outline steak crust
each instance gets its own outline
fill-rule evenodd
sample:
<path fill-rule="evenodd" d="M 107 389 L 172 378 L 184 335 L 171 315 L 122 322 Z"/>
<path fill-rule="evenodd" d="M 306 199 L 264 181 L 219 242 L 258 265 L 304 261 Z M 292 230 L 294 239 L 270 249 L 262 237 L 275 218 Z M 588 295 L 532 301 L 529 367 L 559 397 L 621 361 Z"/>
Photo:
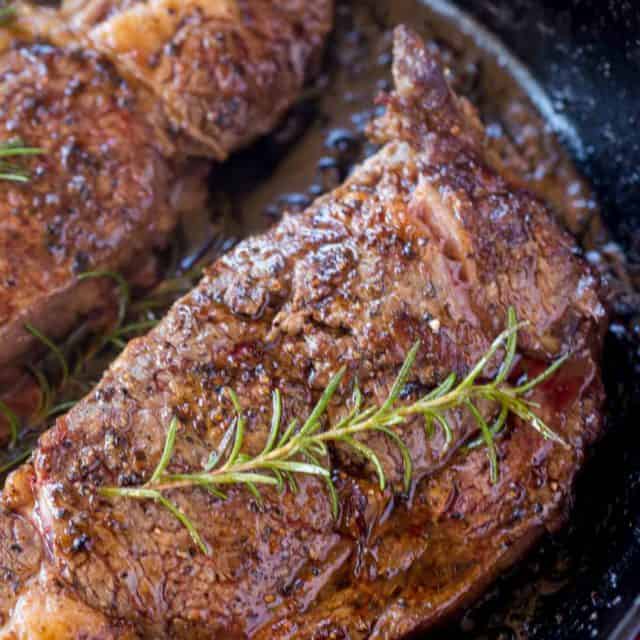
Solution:
<path fill-rule="evenodd" d="M 136 97 L 110 64 L 92 53 L 68 52 L 54 46 L 34 44 L 14 47 L 0 56 L 0 84 L 2 91 L 0 114 L 0 139 L 19 138 L 31 146 L 40 146 L 45 153 L 24 163 L 32 178 L 27 186 L 2 181 L 0 205 L 0 363 L 4 370 L 31 348 L 34 339 L 23 327 L 28 322 L 53 336 L 60 336 L 76 323 L 79 317 L 102 304 L 108 292 L 107 283 L 95 281 L 78 282 L 78 274 L 96 269 L 130 270 L 162 242 L 177 220 L 178 211 L 170 203 L 170 189 L 174 174 L 153 143 L 153 131 L 138 108 Z"/>
<path fill-rule="evenodd" d="M 0 34 L 0 141 L 20 139 L 30 146 L 44 148 L 44 154 L 24 162 L 32 177 L 28 184 L 0 183 L 0 383 L 15 381 L 16 369 L 37 343 L 24 327 L 28 322 L 55 339 L 65 334 L 86 314 L 104 306 L 113 282 L 77 279 L 80 273 L 95 270 L 113 270 L 129 275 L 140 271 L 155 247 L 164 244 L 183 210 L 201 206 L 206 196 L 205 171 L 184 160 L 184 153 L 199 152 L 219 159 L 272 128 L 296 98 L 318 55 L 331 23 L 332 1 L 310 3 L 283 1 L 108 3 L 101 1 L 65 3 L 59 10 L 19 4 L 17 20 Z"/>
<path fill-rule="evenodd" d="M 231 152 L 271 130 L 296 98 L 313 69 L 317 67 L 325 38 L 332 24 L 333 0 L 277 0 L 133 0 L 65 0 L 57 10 L 24 3 L 19 5 L 23 23 L 31 33 L 65 43 L 77 41 L 102 53 L 115 64 L 125 77 L 139 84 L 141 91 L 149 92 L 149 107 L 157 121 L 166 120 L 167 129 L 162 137 L 168 153 L 204 155 L 222 161 Z"/>
<path fill-rule="evenodd" d="M 602 390 L 598 362 L 606 316 L 598 296 L 598 283 L 542 201 L 504 179 L 485 155 L 482 129 L 471 106 L 451 93 L 442 73 L 417 36 L 402 27 L 396 32 L 394 94 L 385 98 L 387 112 L 372 128 L 372 135 L 384 146 L 340 187 L 297 216 L 287 216 L 269 233 L 246 241 L 210 267 L 199 286 L 174 306 L 163 322 L 146 337 L 132 341 L 95 390 L 42 437 L 33 461 L 12 477 L 4 494 L 5 517 L 37 529 L 43 543 L 11 593 L 3 593 L 4 638 L 18 637 L 35 618 L 23 613 L 25 600 L 67 598 L 70 611 L 92 611 L 96 620 L 66 637 L 233 638 L 398 638 L 435 624 L 477 595 L 502 570 L 513 563 L 546 530 L 559 525 L 570 503 L 573 482 L 586 451 L 601 431 Z M 370 402 L 383 400 L 410 346 L 419 338 L 423 344 L 402 398 L 407 401 L 442 381 L 451 370 L 463 376 L 503 328 L 510 305 L 528 325 L 521 331 L 518 349 L 521 370 L 538 371 L 563 352 L 572 354 L 558 374 L 533 392 L 540 416 L 570 444 L 565 449 L 514 419 L 497 442 L 501 477 L 491 485 L 486 450 L 461 450 L 475 428 L 465 413 L 454 415 L 455 439 L 446 455 L 442 433 L 427 439 L 421 417 L 402 427 L 417 472 L 409 496 L 400 495 L 402 461 L 385 440 L 370 435 L 365 441 L 379 456 L 392 485 L 380 492 L 373 471 L 349 450 L 331 450 L 340 498 L 340 518 L 334 522 L 324 484 L 311 477 L 301 478 L 298 493 L 265 491 L 262 506 L 242 487 L 232 488 L 225 502 L 198 488 L 167 493 L 193 521 L 212 550 L 210 557 L 199 552 L 185 529 L 156 503 L 99 498 L 99 486 L 142 484 L 157 465 L 172 415 L 180 422 L 171 471 L 199 470 L 235 416 L 224 387 L 235 388 L 246 412 L 246 450 L 259 452 L 267 436 L 272 390 L 282 390 L 285 422 L 307 416 L 333 373 L 346 365 L 348 374 L 328 412 L 333 420 L 342 416 L 356 377 Z M 2 544 L 0 562 L 11 569 L 17 563 Z M 65 608 L 53 609 L 52 624 L 64 623 Z M 496 361 L 484 373 L 495 373 Z"/>

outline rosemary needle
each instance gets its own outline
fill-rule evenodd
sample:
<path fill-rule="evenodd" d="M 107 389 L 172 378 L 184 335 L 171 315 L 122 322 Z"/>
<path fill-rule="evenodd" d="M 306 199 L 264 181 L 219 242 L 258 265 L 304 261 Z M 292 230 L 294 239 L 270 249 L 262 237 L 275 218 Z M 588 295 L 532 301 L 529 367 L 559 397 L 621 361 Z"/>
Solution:
<path fill-rule="evenodd" d="M 51 352 L 58 362 L 62 375 L 62 379 L 61 386 L 64 386 L 69 377 L 69 366 L 65 355 L 60 347 L 54 343 L 52 339 L 34 326 L 28 323 L 23 326 L 29 333 L 46 347 Z"/>
<path fill-rule="evenodd" d="M 12 6 L 6 6 L 0 5 L 0 26 L 4 25 L 11 21 L 15 16 L 15 8 Z"/>
<path fill-rule="evenodd" d="M 25 183 L 29 181 L 30 177 L 27 171 L 15 163 L 15 159 L 20 157 L 41 155 L 45 152 L 42 148 L 27 147 L 19 138 L 4 142 L 0 142 L 0 180 L 21 183 Z M 13 15 L 13 7 L 0 8 L 0 25 Z"/>
<path fill-rule="evenodd" d="M 140 334 L 156 325 L 161 314 L 157 310 L 165 310 L 178 298 L 194 286 L 196 281 L 201 275 L 202 266 L 197 264 L 187 272 L 175 275 L 164 281 L 135 304 L 131 304 L 131 286 L 125 277 L 115 271 L 103 270 L 90 271 L 77 275 L 80 282 L 95 279 L 111 280 L 117 289 L 118 305 L 117 315 L 112 325 L 104 332 L 101 327 L 95 334 L 90 330 L 87 337 L 86 327 L 81 327 L 58 345 L 48 335 L 29 324 L 24 328 L 48 350 L 45 359 L 57 363 L 55 375 L 48 379 L 46 362 L 25 367 L 40 389 L 40 400 L 33 414 L 24 421 L 4 403 L 0 402 L 0 417 L 4 419 L 9 428 L 9 447 L 14 455 L 3 457 L 0 453 L 0 473 L 18 464 L 23 459 L 14 453 L 22 448 L 25 435 L 39 430 L 58 415 L 71 409 L 82 396 L 98 382 L 93 379 L 83 383 L 88 365 L 104 366 L 104 361 L 112 361 L 132 337 Z M 0 172 L 7 166 L 7 158 L 40 154 L 43 150 L 26 147 L 18 140 L 0 143 Z M 14 173 L 9 176 L 0 173 L 0 179 L 4 178 L 22 182 L 28 181 L 28 175 L 12 165 Z M 224 497 L 223 492 L 217 491 L 218 497 Z M 32 441 L 26 453 L 31 451 Z M 0 21 L 3 14 L 0 6 Z"/>
<path fill-rule="evenodd" d="M 432 435 L 434 422 L 444 430 L 446 450 L 453 440 L 453 429 L 446 414 L 453 409 L 466 409 L 476 422 L 481 438 L 467 448 L 485 444 L 487 451 L 491 483 L 499 480 L 498 458 L 494 438 L 506 423 L 509 414 L 517 416 L 547 439 L 569 446 L 532 411 L 535 405 L 527 400 L 525 395 L 553 375 L 569 356 L 564 356 L 555 361 L 546 371 L 524 384 L 512 386 L 507 381 L 515 360 L 519 324 L 514 309 L 509 309 L 506 330 L 501 333 L 466 377 L 456 384 L 456 376 L 452 373 L 435 389 L 411 404 L 397 405 L 419 351 L 420 343 L 416 343 L 409 352 L 385 401 L 378 406 L 364 407 L 362 393 L 355 386 L 350 413 L 336 424 L 327 424 L 327 409 L 345 375 L 345 367 L 335 374 L 316 405 L 301 426 L 294 420 L 283 430 L 281 392 L 274 390 L 271 426 L 263 450 L 253 457 L 242 453 L 246 419 L 238 397 L 233 390 L 227 390 L 237 416 L 225 434 L 218 449 L 200 472 L 175 474 L 167 472 L 175 447 L 178 431 L 178 420 L 174 417 L 169 427 L 160 461 L 147 482 L 139 487 L 104 487 L 98 491 L 107 498 L 152 499 L 168 509 L 186 528 L 197 546 L 205 553 L 211 552 L 190 518 L 164 495 L 165 491 L 201 487 L 222 500 L 226 497 L 219 489 L 220 485 L 243 484 L 259 500 L 259 485 L 274 485 L 282 492 L 285 486 L 296 487 L 295 474 L 314 475 L 326 481 L 334 517 L 339 515 L 339 499 L 332 477 L 327 444 L 342 443 L 370 462 L 374 470 L 381 490 L 388 484 L 385 471 L 375 451 L 357 438 L 360 434 L 376 432 L 385 436 L 400 452 L 404 467 L 404 490 L 409 490 L 413 474 L 411 455 L 399 429 L 413 416 L 424 416 L 426 435 Z M 504 357 L 495 379 L 485 383 L 477 383 L 486 366 L 503 346 Z M 490 427 L 477 407 L 479 401 L 488 402 L 499 408 L 498 417 Z"/>

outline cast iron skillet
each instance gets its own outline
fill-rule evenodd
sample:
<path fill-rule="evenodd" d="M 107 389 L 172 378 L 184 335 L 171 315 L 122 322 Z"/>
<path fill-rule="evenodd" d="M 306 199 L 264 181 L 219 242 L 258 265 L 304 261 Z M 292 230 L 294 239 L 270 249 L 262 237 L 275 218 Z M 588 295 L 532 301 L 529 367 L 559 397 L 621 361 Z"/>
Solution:
<path fill-rule="evenodd" d="M 569 528 L 544 544 L 528 563 L 503 580 L 487 598 L 466 617 L 469 634 L 450 630 L 442 637 L 512 638 L 514 627 L 525 637 L 543 640 L 578 640 L 589 638 L 634 639 L 640 631 L 640 388 L 640 309 L 634 295 L 621 296 L 615 301 L 613 323 L 606 342 L 604 367 L 608 396 L 609 431 L 578 483 L 576 503 Z M 547 93 L 554 109 L 572 125 L 577 137 L 565 140 L 578 166 L 594 186 L 603 209 L 603 218 L 626 255 L 632 278 L 640 256 L 640 8 L 635 0 L 457 0 L 458 5 L 497 35 L 532 72 Z M 527 584 L 540 584 L 540 575 L 565 583 L 552 595 L 534 598 L 527 611 L 518 610 L 526 599 Z"/>
<path fill-rule="evenodd" d="M 545 94 L 533 96 L 550 124 L 561 125 L 558 133 L 580 169 L 595 188 L 606 224 L 621 249 L 621 279 L 627 281 L 627 291 L 614 297 L 612 324 L 605 345 L 604 374 L 608 397 L 608 432 L 580 477 L 569 527 L 545 541 L 527 560 L 498 582 L 482 601 L 446 629 L 429 635 L 430 640 L 585 640 L 593 638 L 633 640 L 640 631 L 640 423 L 640 296 L 640 219 L 640 11 L 637 0 L 454 0 L 454 4 L 471 17 L 497 36 L 495 53 L 501 56 L 501 41 L 531 72 Z M 387 86 L 381 70 L 391 59 L 386 53 L 372 68 L 315 88 L 315 97 L 303 100 L 280 130 L 213 172 L 212 186 L 221 197 L 213 201 L 231 203 L 234 223 L 231 240 L 264 227 L 286 209 L 303 208 L 317 195 L 341 182 L 354 162 L 372 151 L 364 140 L 364 125 L 372 115 L 371 95 L 359 95 L 352 79 L 362 75 L 369 94 Z M 383 18 L 420 22 L 424 19 L 417 0 L 338 0 L 338 7 L 349 12 L 351 3 L 369 3 L 381 16 L 380 30 L 389 28 Z M 357 50 L 364 33 L 345 32 L 329 46 L 329 57 L 342 59 L 338 66 L 358 65 Z M 449 0 L 421 0 L 440 11 L 451 14 Z M 597 251 L 588 257 L 597 262 Z"/>

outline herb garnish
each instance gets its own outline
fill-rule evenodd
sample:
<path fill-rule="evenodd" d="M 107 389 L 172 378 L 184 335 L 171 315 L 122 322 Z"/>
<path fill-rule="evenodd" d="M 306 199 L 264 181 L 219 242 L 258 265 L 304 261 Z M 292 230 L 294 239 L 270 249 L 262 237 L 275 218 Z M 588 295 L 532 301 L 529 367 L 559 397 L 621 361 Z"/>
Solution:
<path fill-rule="evenodd" d="M 117 312 L 113 308 L 113 315 L 98 319 L 98 325 L 93 318 L 78 326 L 63 341 L 55 340 L 33 325 L 25 327 L 46 349 L 41 360 L 24 368 L 31 377 L 39 390 L 37 406 L 17 409 L 9 405 L 11 399 L 4 396 L 0 402 L 0 417 L 4 418 L 6 431 L 0 432 L 0 483 L 6 473 L 28 458 L 37 443 L 38 435 L 51 425 L 57 416 L 69 410 L 97 384 L 103 372 L 120 353 L 130 339 L 141 335 L 157 324 L 176 300 L 191 290 L 199 281 L 205 266 L 232 247 L 238 239 L 227 231 L 228 216 L 226 212 L 216 229 L 188 256 L 181 258 L 184 252 L 183 239 L 179 233 L 171 246 L 163 272 L 165 277 L 149 290 L 135 291 L 125 277 L 115 271 L 97 270 L 83 273 L 78 276 L 78 280 L 107 279 L 113 282 L 117 291 Z"/>
<path fill-rule="evenodd" d="M 509 309 L 508 328 L 498 336 L 489 349 L 465 378 L 458 383 L 455 374 L 451 374 L 436 388 L 412 404 L 399 406 L 397 401 L 405 385 L 420 348 L 419 341 L 410 350 L 386 400 L 379 406 L 363 407 L 363 396 L 358 387 L 354 390 L 349 414 L 335 424 L 325 425 L 327 409 L 346 372 L 345 367 L 334 375 L 315 407 L 300 427 L 295 418 L 283 431 L 281 422 L 282 400 L 279 390 L 274 391 L 271 425 L 265 445 L 259 454 L 252 457 L 242 452 L 246 419 L 235 391 L 227 390 L 236 413 L 235 419 L 201 471 L 190 473 L 168 473 L 167 468 L 173 456 L 179 423 L 175 416 L 170 423 L 160 461 L 148 481 L 140 487 L 104 487 L 98 492 L 105 497 L 154 500 L 170 511 L 187 529 L 196 545 L 206 554 L 210 551 L 194 524 L 178 506 L 163 495 L 165 491 L 198 487 L 203 488 L 222 500 L 227 497 L 220 488 L 226 485 L 242 484 L 260 501 L 259 485 L 273 485 L 284 491 L 286 483 L 295 490 L 295 474 L 315 475 L 325 480 L 331 500 L 334 518 L 338 516 L 339 501 L 332 477 L 327 445 L 332 442 L 347 445 L 372 464 L 382 491 L 388 483 L 381 461 L 373 450 L 356 437 L 360 434 L 377 431 L 387 437 L 399 449 L 404 465 L 404 490 L 409 490 L 413 472 L 410 453 L 398 429 L 412 416 L 423 416 L 428 435 L 436 422 L 445 431 L 446 448 L 452 440 L 452 428 L 447 415 L 449 410 L 466 408 L 477 423 L 482 441 L 487 447 L 491 482 L 497 482 L 499 469 L 494 438 L 503 427 L 509 414 L 521 418 L 545 438 L 569 446 L 532 411 L 537 405 L 525 398 L 528 392 L 553 375 L 569 356 L 562 356 L 541 374 L 524 383 L 514 386 L 506 381 L 514 365 L 518 329 L 523 325 L 517 323 L 514 309 Z M 505 355 L 498 373 L 491 382 L 477 383 L 484 368 L 504 344 Z M 477 406 L 480 400 L 500 408 L 497 419 L 490 427 Z"/>
<path fill-rule="evenodd" d="M 0 26 L 4 25 L 11 21 L 15 16 L 16 11 L 14 6 L 8 5 L 0 4 Z"/>
<path fill-rule="evenodd" d="M 15 163 L 14 158 L 39 155 L 44 153 L 43 149 L 25 146 L 21 139 L 14 139 L 6 142 L 0 142 L 0 179 L 12 182 L 25 183 L 29 181 L 30 177 L 27 171 Z M 10 431 L 9 448 L 14 449 L 17 443 L 20 427 L 20 420 L 16 414 L 7 404 L 0 400 L 0 413 L 7 421 Z M 15 7 L 1 5 L 0 10 L 0 27 L 15 17 Z M 49 347 L 53 346 L 47 338 L 31 327 L 26 327 L 28 331 L 46 343 Z M 6 470 L 7 462 L 0 466 L 0 474 Z M 13 458 L 17 461 L 24 459 L 24 452 L 19 456 Z M 14 464 L 12 459 L 10 465 Z"/>
<path fill-rule="evenodd" d="M 117 313 L 113 321 L 97 328 L 80 327 L 63 341 L 59 343 L 32 324 L 26 324 L 24 328 L 46 349 L 44 358 L 36 365 L 27 365 L 26 370 L 39 388 L 39 402 L 28 417 L 19 415 L 0 398 L 0 414 L 8 425 L 9 437 L 7 449 L 0 456 L 0 476 L 20 464 L 30 453 L 37 440 L 36 435 L 49 425 L 55 417 L 71 409 L 98 381 L 97 377 L 119 354 L 130 339 L 142 334 L 157 324 L 162 316 L 175 300 L 193 287 L 201 275 L 202 265 L 198 263 L 187 271 L 178 274 L 175 267 L 170 267 L 171 277 L 163 281 L 138 301 L 132 303 L 131 286 L 121 274 L 112 271 L 98 270 L 79 274 L 78 280 L 106 279 L 113 282 L 117 290 Z"/>
<path fill-rule="evenodd" d="M 30 177 L 27 171 L 15 163 L 15 159 L 20 157 L 40 155 L 44 153 L 43 149 L 25 146 L 21 139 L 15 139 L 9 141 L 0 143 L 0 180 L 5 180 L 13 182 L 24 183 L 28 182 Z M 0 10 L 0 23 L 11 14 L 12 8 L 8 7 Z"/>

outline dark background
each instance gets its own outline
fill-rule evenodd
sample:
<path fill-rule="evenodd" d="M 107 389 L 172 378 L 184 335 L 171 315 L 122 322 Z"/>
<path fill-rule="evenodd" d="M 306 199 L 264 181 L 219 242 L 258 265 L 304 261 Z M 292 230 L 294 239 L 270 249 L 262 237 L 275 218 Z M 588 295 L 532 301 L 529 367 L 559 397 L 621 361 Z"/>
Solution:
<path fill-rule="evenodd" d="M 501 38 L 518 57 L 524 61 L 548 93 L 556 110 L 566 115 L 574 124 L 583 144 L 583 153 L 573 150 L 580 167 L 595 187 L 605 208 L 607 221 L 621 243 L 630 251 L 634 260 L 640 259 L 640 236 L 637 232 L 640 224 L 640 4 L 635 0 L 457 0 L 457 4 L 483 23 Z"/>
<path fill-rule="evenodd" d="M 608 396 L 609 432 L 578 483 L 574 516 L 568 529 L 545 543 L 525 565 L 501 581 L 494 591 L 455 628 L 444 632 L 442 638 L 467 637 L 511 640 L 520 621 L 519 635 L 540 640 L 580 640 L 590 638 L 634 639 L 640 625 L 640 488 L 640 307 L 634 292 L 615 299 L 612 328 L 607 338 L 604 367 Z M 565 140 L 578 165 L 597 190 L 606 223 L 626 255 L 630 283 L 637 283 L 637 264 L 640 260 L 640 4 L 634 0 L 567 0 L 563 2 L 512 0 L 457 0 L 457 4 L 496 33 L 529 68 L 547 92 L 556 111 L 565 115 L 574 124 L 580 142 Z M 547 595 L 534 597 L 526 591 L 554 582 Z M 523 605 L 529 596 L 530 606 Z"/>

